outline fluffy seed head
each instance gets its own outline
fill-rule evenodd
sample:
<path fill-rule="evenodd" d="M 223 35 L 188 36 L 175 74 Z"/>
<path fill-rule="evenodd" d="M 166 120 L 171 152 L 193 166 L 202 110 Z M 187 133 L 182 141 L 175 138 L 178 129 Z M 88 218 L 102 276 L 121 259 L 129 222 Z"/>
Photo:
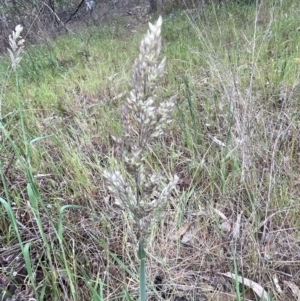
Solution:
<path fill-rule="evenodd" d="M 150 143 L 155 139 L 162 135 L 172 120 L 172 114 L 175 103 L 176 95 L 164 101 L 158 101 L 156 93 L 159 82 L 164 72 L 166 62 L 165 58 L 160 62 L 158 61 L 161 49 L 161 33 L 162 19 L 160 16 L 155 24 L 149 23 L 149 30 L 142 40 L 139 47 L 140 53 L 133 66 L 131 90 L 126 102 L 122 107 L 121 114 L 123 122 L 123 134 L 121 138 L 114 138 L 114 140 L 122 150 L 123 164 L 127 172 L 128 180 L 126 181 L 119 171 L 112 172 L 104 171 L 104 177 L 107 187 L 119 203 L 130 212 L 135 222 L 141 227 L 144 218 L 157 209 L 165 204 L 170 194 L 174 190 L 179 179 L 176 175 L 167 182 L 163 180 L 160 175 L 152 175 L 148 173 L 145 167 L 145 152 Z"/>
<path fill-rule="evenodd" d="M 23 27 L 21 25 L 17 25 L 11 35 L 9 35 L 9 42 L 10 48 L 8 48 L 8 50 L 10 57 L 13 70 L 15 71 L 17 67 L 21 60 L 21 55 L 24 49 L 24 44 L 25 40 L 21 38 L 21 32 L 23 31 Z"/>

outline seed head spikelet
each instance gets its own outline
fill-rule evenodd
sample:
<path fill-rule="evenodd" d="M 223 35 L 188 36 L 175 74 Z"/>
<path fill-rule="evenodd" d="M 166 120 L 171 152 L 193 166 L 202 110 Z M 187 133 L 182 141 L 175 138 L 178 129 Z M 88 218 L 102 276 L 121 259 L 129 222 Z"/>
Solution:
<path fill-rule="evenodd" d="M 17 25 L 11 35 L 9 35 L 9 42 L 10 48 L 8 48 L 8 51 L 10 56 L 12 67 L 14 70 L 15 71 L 18 65 L 21 60 L 21 55 L 24 49 L 24 44 L 25 40 L 21 38 L 21 32 L 23 31 L 23 27 L 21 25 Z"/>
<path fill-rule="evenodd" d="M 147 216 L 166 203 L 170 194 L 175 187 L 179 179 L 176 175 L 166 182 L 160 174 L 150 174 L 145 166 L 145 153 L 148 147 L 154 139 L 162 135 L 164 131 L 172 121 L 172 114 L 175 103 L 175 96 L 165 101 L 156 101 L 157 96 L 156 93 L 161 78 L 164 72 L 166 62 L 165 58 L 158 62 L 161 49 L 161 33 L 162 19 L 160 16 L 155 24 L 149 23 L 149 29 L 140 44 L 139 50 L 139 54 L 134 63 L 133 67 L 131 88 L 126 103 L 122 104 L 121 113 L 123 125 L 123 133 L 121 137 L 112 137 L 114 141 L 118 146 L 121 155 L 121 159 L 127 173 L 123 175 L 118 171 L 104 171 L 104 178 L 108 189 L 122 207 L 128 210 L 139 230 L 143 230 L 143 219 Z"/>

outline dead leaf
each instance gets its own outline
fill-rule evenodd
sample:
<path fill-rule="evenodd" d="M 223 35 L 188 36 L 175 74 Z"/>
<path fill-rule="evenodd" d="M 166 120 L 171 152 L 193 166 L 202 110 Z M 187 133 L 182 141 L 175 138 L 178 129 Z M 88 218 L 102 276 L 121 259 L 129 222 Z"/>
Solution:
<path fill-rule="evenodd" d="M 187 234 L 189 233 L 188 231 L 190 227 L 193 223 L 194 222 L 186 222 L 180 229 L 178 233 L 173 235 L 172 238 L 173 241 L 177 241 L 181 239 L 182 239 L 181 243 L 186 243 L 191 239 L 190 235 Z M 184 239 L 185 235 L 189 236 L 186 238 L 185 237 Z M 185 241 L 186 240 L 186 242 L 182 242 Z"/>
<path fill-rule="evenodd" d="M 222 218 L 224 222 L 221 224 L 221 228 L 222 230 L 227 232 L 228 234 L 231 230 L 231 224 L 229 220 L 227 218 L 222 212 L 217 209 L 214 209 L 215 212 Z"/>
<path fill-rule="evenodd" d="M 241 276 L 238 276 L 232 273 L 229 272 L 225 273 L 219 273 L 234 280 L 236 280 L 240 283 L 251 288 L 258 296 L 259 298 L 263 298 L 263 300 L 267 301 L 269 300 L 268 295 L 268 293 L 264 290 L 262 286 L 253 281 L 248 279 Z"/>
<path fill-rule="evenodd" d="M 300 301 L 300 290 L 293 282 L 289 281 L 284 281 L 284 282 L 291 290 L 294 296 L 296 297 L 297 301 Z"/>
<path fill-rule="evenodd" d="M 188 230 L 184 235 L 183 235 L 181 239 L 181 243 L 186 245 L 190 245 L 194 242 L 195 242 L 194 240 L 196 236 L 197 236 L 199 231 L 198 230 L 198 229 L 194 227 L 195 228 L 189 229 Z M 192 224 L 191 222 L 190 224 Z"/>
<path fill-rule="evenodd" d="M 231 229 L 231 227 L 230 223 L 225 221 L 226 222 L 223 222 L 220 226 L 221 230 L 222 230 L 227 233 L 230 233 Z"/>
<path fill-rule="evenodd" d="M 181 238 L 187 231 L 193 223 L 194 222 L 186 222 L 181 228 L 179 232 L 178 238 Z"/>
<path fill-rule="evenodd" d="M 183 236 L 181 240 L 182 245 L 183 244 L 190 245 L 190 242 L 194 236 L 194 234 L 190 231 L 189 231 L 184 235 Z"/>
<path fill-rule="evenodd" d="M 241 217 L 243 213 L 242 210 L 239 215 L 238 213 L 237 219 L 233 227 L 232 234 L 232 239 L 235 240 L 239 239 L 240 233 L 240 229 Z"/>
<path fill-rule="evenodd" d="M 279 281 L 277 276 L 275 274 L 273 277 L 273 281 L 275 285 L 276 289 L 278 293 L 282 294 L 283 292 L 279 284 Z"/>
<path fill-rule="evenodd" d="M 224 221 L 228 221 L 227 217 L 220 211 L 218 209 L 214 209 L 214 210 Z"/>

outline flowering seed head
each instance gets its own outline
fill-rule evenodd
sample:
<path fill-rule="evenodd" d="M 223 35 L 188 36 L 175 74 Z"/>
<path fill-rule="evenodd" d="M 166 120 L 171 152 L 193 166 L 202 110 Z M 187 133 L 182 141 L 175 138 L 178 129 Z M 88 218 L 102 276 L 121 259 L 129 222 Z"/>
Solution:
<path fill-rule="evenodd" d="M 112 137 L 119 148 L 122 148 L 123 162 L 128 176 L 125 180 L 119 171 L 112 172 L 106 171 L 104 173 L 105 182 L 107 187 L 119 203 L 129 210 L 134 220 L 140 227 L 142 219 L 147 216 L 159 207 L 165 204 L 172 190 L 174 190 L 179 179 L 176 175 L 166 183 L 160 175 L 153 174 L 149 174 L 145 167 L 145 151 L 150 143 L 156 138 L 162 135 L 164 131 L 172 120 L 172 114 L 175 103 L 176 96 L 160 102 L 156 100 L 156 92 L 160 79 L 164 72 L 166 62 L 165 58 L 160 62 L 158 61 L 161 49 L 161 33 L 162 19 L 160 16 L 155 24 L 149 23 L 149 30 L 142 40 L 139 47 L 140 53 L 133 66 L 131 91 L 128 96 L 126 104 L 122 106 L 121 113 L 123 124 L 123 134 L 121 138 Z"/>
<path fill-rule="evenodd" d="M 9 42 L 10 48 L 8 48 L 8 50 L 10 57 L 13 70 L 15 71 L 17 67 L 21 60 L 21 55 L 24 49 L 24 44 L 25 40 L 21 38 L 21 33 L 23 29 L 24 28 L 20 25 L 17 25 L 11 35 L 9 35 Z"/>

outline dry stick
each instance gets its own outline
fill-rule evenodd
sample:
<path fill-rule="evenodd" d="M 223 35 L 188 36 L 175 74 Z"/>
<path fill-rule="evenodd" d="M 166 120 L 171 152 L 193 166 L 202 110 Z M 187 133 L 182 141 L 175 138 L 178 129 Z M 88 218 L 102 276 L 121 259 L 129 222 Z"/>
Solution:
<path fill-rule="evenodd" d="M 68 32 L 75 33 L 67 27 L 66 24 L 69 20 L 65 23 L 61 20 L 55 11 L 53 11 L 53 10 L 48 4 L 44 3 L 45 6 L 48 7 L 48 8 L 54 15 L 59 22 L 59 24 L 60 22 L 67 31 Z"/>

